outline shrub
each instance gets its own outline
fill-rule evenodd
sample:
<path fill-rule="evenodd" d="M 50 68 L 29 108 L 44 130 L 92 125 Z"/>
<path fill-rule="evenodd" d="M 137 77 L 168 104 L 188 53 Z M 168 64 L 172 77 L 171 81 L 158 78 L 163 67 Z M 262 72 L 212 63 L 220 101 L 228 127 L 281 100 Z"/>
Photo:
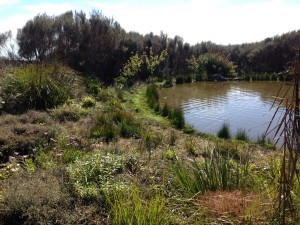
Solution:
<path fill-rule="evenodd" d="M 136 137 L 134 138 L 139 138 L 141 134 L 141 127 L 139 123 L 135 123 L 131 121 L 123 121 L 121 125 L 121 136 L 125 138 Z"/>
<path fill-rule="evenodd" d="M 169 78 L 165 80 L 164 85 L 165 87 L 169 87 L 173 85 L 173 83 L 172 78 Z"/>
<path fill-rule="evenodd" d="M 198 82 L 203 80 L 203 78 L 201 74 L 196 74 L 195 80 Z"/>
<path fill-rule="evenodd" d="M 61 191 L 61 187 L 57 178 L 49 174 L 35 173 L 31 175 L 27 174 L 15 178 L 11 178 L 2 182 L 0 187 L 6 190 L 1 197 L 0 206 L 0 224 L 55 224 L 59 221 L 62 223 L 67 223 L 68 219 L 63 217 L 62 209 L 64 205 L 66 206 L 70 204 L 68 201 L 67 195 Z"/>
<path fill-rule="evenodd" d="M 186 75 L 184 78 L 184 82 L 187 83 L 191 83 L 192 81 L 192 76 L 190 75 Z"/>
<path fill-rule="evenodd" d="M 86 112 L 75 105 L 65 105 L 63 106 L 62 106 L 52 110 L 51 114 L 54 119 L 60 122 L 70 121 L 75 122 L 79 120 L 81 116 L 86 115 Z"/>
<path fill-rule="evenodd" d="M 109 107 L 107 111 L 101 114 L 96 117 L 94 126 L 91 129 L 91 136 L 95 138 L 104 138 L 105 141 L 108 142 L 120 136 L 125 138 L 136 137 L 134 138 L 140 137 L 141 133 L 141 126 L 132 113 L 124 109 L 122 105 L 115 104 Z M 115 109 L 110 110 L 112 106 Z"/>
<path fill-rule="evenodd" d="M 122 157 L 116 155 L 108 154 L 105 155 L 99 152 L 95 153 L 89 154 L 84 155 L 81 159 L 76 161 L 67 168 L 68 174 L 70 178 L 72 187 L 75 195 L 78 197 L 88 201 L 92 200 L 96 200 L 100 195 L 101 188 L 108 182 L 116 175 L 122 173 L 125 167 Z"/>
<path fill-rule="evenodd" d="M 229 126 L 229 124 L 225 123 L 224 122 L 222 126 L 217 133 L 217 136 L 220 138 L 226 139 L 230 139 L 231 137 Z"/>
<path fill-rule="evenodd" d="M 100 86 L 98 82 L 94 80 L 90 79 L 89 79 L 87 80 L 86 80 L 85 84 L 86 92 L 89 94 L 94 96 L 95 97 L 99 94 L 100 90 Z"/>
<path fill-rule="evenodd" d="M 74 77 L 64 74 L 65 72 L 63 68 L 59 66 L 27 65 L 26 66 L 17 68 L 13 70 L 12 74 L 7 74 L 0 82 L 1 96 L 4 102 L 3 109 L 5 112 L 18 113 L 23 112 L 29 109 L 48 109 L 63 104 L 70 96 L 70 86 Z"/>
<path fill-rule="evenodd" d="M 99 124 L 101 125 L 96 124 L 91 130 L 91 137 L 96 138 L 102 138 L 107 142 L 108 142 L 116 138 L 118 133 L 117 128 L 117 127 L 110 123 L 106 123 L 104 124 Z"/>
<path fill-rule="evenodd" d="M 184 78 L 182 76 L 178 76 L 176 79 L 176 84 L 183 84 L 184 82 Z"/>
<path fill-rule="evenodd" d="M 81 104 L 82 107 L 84 108 L 88 108 L 95 107 L 96 103 L 96 100 L 94 98 L 90 97 L 85 97 Z"/>
<path fill-rule="evenodd" d="M 165 158 L 169 160 L 176 160 L 177 157 L 175 152 L 174 149 L 167 149 L 164 153 Z"/>

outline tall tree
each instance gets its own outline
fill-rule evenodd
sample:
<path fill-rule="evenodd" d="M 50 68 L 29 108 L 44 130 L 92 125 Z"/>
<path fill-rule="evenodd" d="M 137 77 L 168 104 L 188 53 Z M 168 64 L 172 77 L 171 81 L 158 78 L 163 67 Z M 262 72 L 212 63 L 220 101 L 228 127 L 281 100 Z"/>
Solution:
<path fill-rule="evenodd" d="M 22 29 L 19 29 L 17 35 L 17 40 L 19 47 L 19 55 L 24 58 L 30 60 L 38 60 L 41 62 L 48 58 L 54 50 L 54 46 L 56 35 L 55 22 L 54 18 L 50 17 L 45 14 L 36 16 L 33 20 L 29 20 Z"/>

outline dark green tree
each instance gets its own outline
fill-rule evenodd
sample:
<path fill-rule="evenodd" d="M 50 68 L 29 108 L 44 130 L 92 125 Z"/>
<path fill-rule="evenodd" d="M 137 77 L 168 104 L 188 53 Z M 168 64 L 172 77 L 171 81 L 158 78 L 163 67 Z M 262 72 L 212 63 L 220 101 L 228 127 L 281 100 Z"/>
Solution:
<path fill-rule="evenodd" d="M 19 55 L 24 58 L 30 60 L 37 60 L 41 62 L 45 60 L 52 54 L 54 50 L 54 46 L 56 37 L 55 20 L 54 18 L 46 15 L 47 14 L 41 14 L 43 15 L 38 15 L 31 20 L 28 21 L 23 28 L 18 30 L 17 36 L 17 40 L 19 47 Z"/>

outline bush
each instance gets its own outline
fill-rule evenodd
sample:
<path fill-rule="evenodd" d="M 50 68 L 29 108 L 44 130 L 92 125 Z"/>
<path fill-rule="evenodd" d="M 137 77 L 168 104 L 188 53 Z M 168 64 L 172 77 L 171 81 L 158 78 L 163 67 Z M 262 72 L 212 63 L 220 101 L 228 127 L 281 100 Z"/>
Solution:
<path fill-rule="evenodd" d="M 116 155 L 108 154 L 105 155 L 99 152 L 91 154 L 84 155 L 81 159 L 76 161 L 67 168 L 69 178 L 70 177 L 72 189 L 73 189 L 75 196 L 88 201 L 96 200 L 100 196 L 100 192 L 104 185 L 112 179 L 118 174 L 122 173 L 125 167 L 125 164 L 122 157 Z"/>
<path fill-rule="evenodd" d="M 126 110 L 120 105 L 116 103 L 108 107 L 108 111 L 104 112 L 96 117 L 94 126 L 91 129 L 91 136 L 95 138 L 103 138 L 107 142 L 111 141 L 119 136 L 126 138 L 135 137 L 135 138 L 140 137 L 141 133 L 141 126 L 132 113 Z"/>
<path fill-rule="evenodd" d="M 3 111 L 14 113 L 21 113 L 29 109 L 36 109 L 41 110 L 55 107 L 62 104 L 68 100 L 70 96 L 70 85 L 75 77 L 69 77 L 72 75 L 66 74 L 65 68 L 55 65 L 48 66 L 40 65 L 26 65 L 26 66 L 17 68 L 13 70 L 12 74 L 8 74 L 1 80 L 0 87 L 1 91 L 0 95 L 4 102 Z"/>
<path fill-rule="evenodd" d="M 86 92 L 89 94 L 94 96 L 95 97 L 99 94 L 100 90 L 100 86 L 98 82 L 94 80 L 89 80 L 91 79 L 87 80 L 86 80 L 85 84 Z"/>
<path fill-rule="evenodd" d="M 230 139 L 231 137 L 229 126 L 229 124 L 225 123 L 223 123 L 222 127 L 220 129 L 217 134 L 218 137 L 221 138 L 226 139 Z"/>
<path fill-rule="evenodd" d="M 192 81 L 192 76 L 190 75 L 186 75 L 184 78 L 184 82 L 187 83 L 191 83 Z"/>
<path fill-rule="evenodd" d="M 61 106 L 53 110 L 52 110 L 51 114 L 54 119 L 60 122 L 70 121 L 75 122 L 77 122 L 80 118 L 82 116 L 86 116 L 87 114 L 87 112 L 79 107 L 75 105 L 63 105 L 65 106 Z"/>
<path fill-rule="evenodd" d="M 169 160 L 173 160 L 172 161 L 177 159 L 176 153 L 175 153 L 174 149 L 168 148 L 170 149 L 167 149 L 164 153 L 165 158 Z"/>
<path fill-rule="evenodd" d="M 68 201 L 67 195 L 62 192 L 59 182 L 54 176 L 47 174 L 36 173 L 32 175 L 27 174 L 23 176 L 9 179 L 2 182 L 1 188 L 4 188 L 5 192 L 4 191 L 0 203 L 0 224 L 55 224 L 59 221 L 63 223 L 68 223 L 68 218 L 63 218 L 62 211 L 63 206 L 66 206 L 71 203 L 66 201 Z"/>
<path fill-rule="evenodd" d="M 178 76 L 176 79 L 176 84 L 183 84 L 184 82 L 184 78 L 182 76 Z"/>
<path fill-rule="evenodd" d="M 165 79 L 164 86 L 169 87 L 173 85 L 173 83 L 172 78 L 168 78 L 166 81 Z"/>
<path fill-rule="evenodd" d="M 82 107 L 84 108 L 88 108 L 95 107 L 96 103 L 96 100 L 94 98 L 90 97 L 85 97 L 81 104 Z"/>
<path fill-rule="evenodd" d="M 139 123 L 136 123 L 128 121 L 123 121 L 121 125 L 121 136 L 125 138 L 136 137 L 134 138 L 139 138 L 141 134 L 141 127 Z"/>
<path fill-rule="evenodd" d="M 196 74 L 195 80 L 198 82 L 202 81 L 203 79 L 202 75 L 200 74 Z"/>

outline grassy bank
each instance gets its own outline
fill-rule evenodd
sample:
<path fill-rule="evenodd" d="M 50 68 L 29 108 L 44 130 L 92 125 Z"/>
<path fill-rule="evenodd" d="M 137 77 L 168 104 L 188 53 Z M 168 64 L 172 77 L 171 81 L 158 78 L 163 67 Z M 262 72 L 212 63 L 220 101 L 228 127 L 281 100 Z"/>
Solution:
<path fill-rule="evenodd" d="M 0 224 L 260 224 L 276 224 L 281 215 L 276 215 L 273 207 L 279 175 L 280 162 L 279 155 L 276 151 L 243 140 L 217 138 L 196 133 L 188 133 L 183 129 L 177 129 L 168 113 L 171 109 L 156 111 L 148 106 L 146 94 L 146 85 L 127 90 L 112 87 L 104 88 L 96 82 L 88 80 L 82 80 L 77 77 L 77 82 L 83 82 L 76 87 L 86 87 L 78 94 L 70 95 L 68 100 L 51 109 L 38 111 L 34 108 L 18 114 L 2 113 L 0 133 L 1 164 L 0 175 Z"/>

